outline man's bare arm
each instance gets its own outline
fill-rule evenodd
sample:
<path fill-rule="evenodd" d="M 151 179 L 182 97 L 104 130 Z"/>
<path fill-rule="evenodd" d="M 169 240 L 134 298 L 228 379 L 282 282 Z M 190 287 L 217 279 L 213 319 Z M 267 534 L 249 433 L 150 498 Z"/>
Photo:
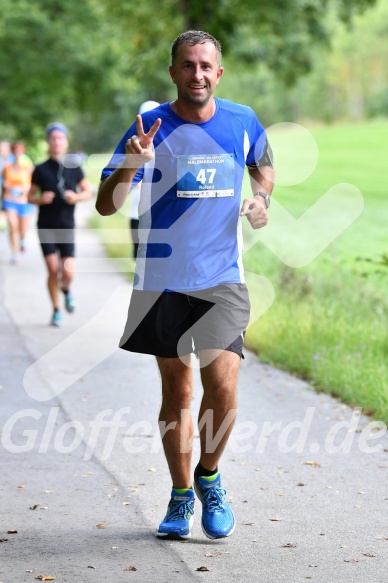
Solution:
<path fill-rule="evenodd" d="M 249 171 L 251 185 L 253 196 L 259 191 L 264 191 L 266 194 L 271 195 L 274 186 L 274 182 L 275 172 L 273 167 L 268 166 L 264 166 L 259 168 L 250 168 Z"/>
<path fill-rule="evenodd" d="M 147 134 L 144 133 L 141 115 L 138 115 L 136 119 L 136 127 L 137 135 L 127 139 L 125 157 L 122 163 L 110 176 L 100 183 L 97 196 L 96 207 L 97 211 L 103 216 L 112 215 L 123 206 L 137 171 L 141 166 L 153 159 L 154 155 L 153 146 L 153 139 L 161 124 L 161 119 L 157 119 Z"/>
<path fill-rule="evenodd" d="M 245 199 L 241 209 L 240 216 L 247 216 L 252 228 L 256 229 L 264 227 L 268 222 L 268 217 L 267 210 L 268 206 L 265 199 L 262 195 L 256 195 L 259 191 L 269 196 L 272 192 L 274 183 L 274 169 L 270 166 L 264 166 L 259 168 L 249 168 L 249 172 L 253 197 L 254 198 Z"/>
<path fill-rule="evenodd" d="M 117 212 L 123 205 L 126 199 L 134 177 L 137 171 L 137 169 L 119 167 L 107 178 L 100 183 L 95 206 L 99 214 L 103 216 L 111 215 Z"/>

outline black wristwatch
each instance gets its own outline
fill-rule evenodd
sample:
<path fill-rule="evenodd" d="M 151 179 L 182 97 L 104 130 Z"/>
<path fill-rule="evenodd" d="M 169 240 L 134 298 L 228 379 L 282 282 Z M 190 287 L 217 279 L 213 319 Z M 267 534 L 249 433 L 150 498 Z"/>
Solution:
<path fill-rule="evenodd" d="M 256 195 L 253 196 L 260 196 L 265 199 L 266 208 L 268 209 L 270 205 L 270 197 L 267 193 L 260 191 L 254 194 Z"/>

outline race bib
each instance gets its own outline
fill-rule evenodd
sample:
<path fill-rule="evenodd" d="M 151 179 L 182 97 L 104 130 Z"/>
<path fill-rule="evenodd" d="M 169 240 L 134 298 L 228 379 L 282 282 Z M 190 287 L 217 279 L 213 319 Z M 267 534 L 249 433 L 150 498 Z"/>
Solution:
<path fill-rule="evenodd" d="M 183 155 L 178 157 L 177 170 L 177 197 L 188 198 L 204 198 L 229 197 L 234 195 L 234 155 L 230 154 L 207 154 L 205 155 Z"/>

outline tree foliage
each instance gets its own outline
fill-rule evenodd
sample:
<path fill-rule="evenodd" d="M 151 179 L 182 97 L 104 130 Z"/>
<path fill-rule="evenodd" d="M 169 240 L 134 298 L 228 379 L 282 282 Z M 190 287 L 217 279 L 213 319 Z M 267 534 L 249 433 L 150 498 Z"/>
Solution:
<path fill-rule="evenodd" d="M 23 137 L 28 139 L 34 137 L 38 127 L 57 117 L 62 117 L 73 108 L 82 111 L 96 111 L 110 83 L 101 83 L 102 72 L 111 68 L 115 66 L 118 54 L 114 55 L 111 47 L 107 51 L 103 32 L 101 28 L 102 18 L 91 2 L 70 0 L 63 2 L 52 0 L 3 0 L 0 30 L 0 82 L 1 122 L 16 126 Z"/>
<path fill-rule="evenodd" d="M 32 142 L 41 134 L 41 128 L 48 122 L 58 118 L 84 129 L 103 147 L 110 129 L 117 127 L 136 113 L 139 102 L 146 99 L 167 100 L 175 94 L 168 75 L 169 45 L 178 34 L 190 28 L 206 30 L 221 40 L 224 53 L 231 63 L 247 72 L 257 69 L 258 63 L 265 63 L 268 70 L 276 71 L 276 78 L 289 85 L 310 69 L 315 57 L 311 46 L 329 41 L 330 31 L 326 26 L 325 15 L 330 6 L 345 22 L 350 22 L 355 13 L 372 5 L 376 0 L 259 0 L 246 0 L 242 5 L 230 0 L 205 3 L 201 0 L 149 0 L 145 2 L 109 0 L 2 0 L 2 18 L 0 26 L 0 127 L 15 127 L 19 136 Z M 82 142 L 79 128 L 78 141 L 87 144 L 87 140 Z"/>

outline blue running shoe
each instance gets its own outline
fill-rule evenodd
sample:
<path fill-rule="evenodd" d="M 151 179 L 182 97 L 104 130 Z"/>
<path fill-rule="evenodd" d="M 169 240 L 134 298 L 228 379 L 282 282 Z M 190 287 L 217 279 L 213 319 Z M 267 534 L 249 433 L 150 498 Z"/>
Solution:
<path fill-rule="evenodd" d="M 160 524 L 156 535 L 162 537 L 179 538 L 186 539 L 191 537 L 191 530 L 194 520 L 194 502 L 195 500 L 194 491 L 190 489 L 184 494 L 179 494 L 176 490 L 172 489 L 171 497 L 165 518 L 163 520 Z"/>
<path fill-rule="evenodd" d="M 76 305 L 74 298 L 70 291 L 69 291 L 65 293 L 65 307 L 67 311 L 67 312 L 72 313 L 75 311 Z"/>
<path fill-rule="evenodd" d="M 202 513 L 202 529 L 205 535 L 210 539 L 217 539 L 231 536 L 235 529 L 235 521 L 234 516 L 229 504 L 226 500 L 226 491 L 221 488 L 221 475 L 218 473 L 209 478 L 201 477 L 194 481 L 194 489 L 203 506 Z"/>
<path fill-rule="evenodd" d="M 63 319 L 61 313 L 58 311 L 54 311 L 51 322 L 51 326 L 58 327 L 62 327 L 63 325 Z"/>

